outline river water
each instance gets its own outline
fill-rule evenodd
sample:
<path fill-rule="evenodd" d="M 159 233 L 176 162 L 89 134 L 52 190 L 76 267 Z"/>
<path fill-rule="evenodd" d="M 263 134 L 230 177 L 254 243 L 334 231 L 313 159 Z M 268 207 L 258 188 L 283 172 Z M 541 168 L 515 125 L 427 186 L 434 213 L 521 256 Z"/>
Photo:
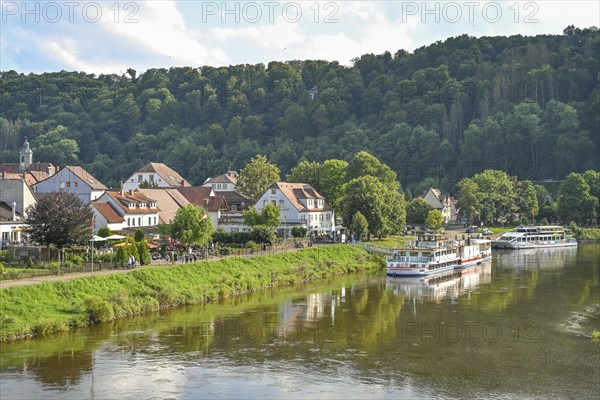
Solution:
<path fill-rule="evenodd" d="M 600 245 L 582 245 L 577 248 L 494 253 L 493 262 L 433 280 L 387 278 L 384 274 L 350 275 L 293 287 L 264 291 L 215 303 L 169 311 L 30 341 L 2 345 L 0 372 L 0 399 L 78 399 L 319 398 L 523 398 L 597 398 L 600 391 L 600 343 L 592 342 L 591 331 L 600 328 L 599 269 Z"/>

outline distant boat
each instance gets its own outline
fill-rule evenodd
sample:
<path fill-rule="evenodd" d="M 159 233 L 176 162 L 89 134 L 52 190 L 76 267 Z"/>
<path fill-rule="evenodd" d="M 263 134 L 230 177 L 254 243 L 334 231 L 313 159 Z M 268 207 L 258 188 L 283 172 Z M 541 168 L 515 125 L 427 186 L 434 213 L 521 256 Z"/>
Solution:
<path fill-rule="evenodd" d="M 499 249 L 523 249 L 544 248 L 577 246 L 577 241 L 572 236 L 569 230 L 561 226 L 519 226 L 512 231 L 506 232 L 497 239 L 492 242 L 492 247 Z"/>
<path fill-rule="evenodd" d="M 491 240 L 470 238 L 462 240 L 449 240 L 444 234 L 418 234 L 416 240 L 405 247 L 394 249 L 392 255 L 387 257 L 386 272 L 388 276 L 418 277 L 435 275 L 483 262 L 491 259 Z"/>

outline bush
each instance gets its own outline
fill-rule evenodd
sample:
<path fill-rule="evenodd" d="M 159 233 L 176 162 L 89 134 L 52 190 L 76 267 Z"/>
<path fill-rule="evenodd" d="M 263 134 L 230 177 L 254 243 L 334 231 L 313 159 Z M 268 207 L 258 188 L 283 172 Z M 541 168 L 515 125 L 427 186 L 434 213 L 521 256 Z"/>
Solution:
<path fill-rule="evenodd" d="M 48 268 L 51 272 L 52 274 L 57 275 L 59 271 L 60 267 L 60 264 L 57 262 L 51 262 L 48 266 Z"/>
<path fill-rule="evenodd" d="M 141 260 L 140 259 L 137 247 L 131 243 L 127 243 L 118 248 L 115 260 L 120 263 L 120 266 L 123 267 L 125 266 L 130 256 L 133 255 L 137 261 Z"/>
<path fill-rule="evenodd" d="M 308 230 L 306 227 L 301 227 L 297 226 L 292 228 L 291 233 L 294 238 L 302 238 L 307 236 Z"/>
<path fill-rule="evenodd" d="M 106 226 L 104 226 L 99 229 L 97 233 L 98 235 L 99 236 L 105 238 L 111 235 L 111 233 L 110 229 Z"/>
<path fill-rule="evenodd" d="M 228 233 L 220 231 L 212 233 L 212 239 L 214 243 L 229 244 L 233 243 L 238 244 L 244 244 L 251 240 L 252 240 L 251 232 L 236 232 Z"/>
<path fill-rule="evenodd" d="M 70 261 L 71 263 L 75 265 L 79 265 L 83 264 L 84 260 L 85 259 L 81 256 L 76 254 L 70 253 L 66 256 L 66 260 Z"/>
<path fill-rule="evenodd" d="M 84 309 L 88 316 L 90 323 L 104 322 L 113 320 L 115 316 L 114 311 L 112 305 L 105 300 L 98 296 L 91 296 L 86 298 L 84 302 Z"/>
<path fill-rule="evenodd" d="M 142 242 L 136 242 L 137 251 L 140 258 L 136 257 L 136 261 L 139 261 L 141 265 L 147 265 L 151 263 L 151 258 L 148 247 L 145 241 L 140 241 Z"/>
<path fill-rule="evenodd" d="M 0 261 L 7 262 L 11 260 L 12 256 L 9 252 L 8 250 L 3 250 L 5 251 L 0 251 Z"/>
<path fill-rule="evenodd" d="M 144 232 L 142 228 L 138 228 L 135 232 L 134 237 L 135 242 L 140 242 L 144 241 Z"/>
<path fill-rule="evenodd" d="M 263 225 L 257 225 L 251 228 L 253 229 L 250 231 L 252 240 L 257 243 L 264 243 L 273 244 L 275 237 L 275 233 L 273 229 L 267 226 Z"/>

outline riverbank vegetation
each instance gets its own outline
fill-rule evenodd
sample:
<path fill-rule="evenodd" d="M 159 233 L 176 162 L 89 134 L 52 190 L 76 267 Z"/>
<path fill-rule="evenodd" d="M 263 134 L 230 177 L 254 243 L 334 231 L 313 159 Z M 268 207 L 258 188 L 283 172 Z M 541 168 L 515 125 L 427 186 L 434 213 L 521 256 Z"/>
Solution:
<path fill-rule="evenodd" d="M 66 281 L 42 283 L 35 285 L 10 288 L 0 291 L 0 302 L 2 306 L 0 318 L 0 341 L 8 341 L 70 329 L 96 323 L 157 311 L 161 309 L 201 303 L 267 288 L 293 284 L 334 275 L 383 267 L 382 261 L 361 249 L 350 246 L 336 245 L 301 250 L 294 252 L 248 258 L 233 257 L 214 262 L 186 264 L 172 267 L 160 267 L 139 269 L 127 274 L 93 276 Z"/>

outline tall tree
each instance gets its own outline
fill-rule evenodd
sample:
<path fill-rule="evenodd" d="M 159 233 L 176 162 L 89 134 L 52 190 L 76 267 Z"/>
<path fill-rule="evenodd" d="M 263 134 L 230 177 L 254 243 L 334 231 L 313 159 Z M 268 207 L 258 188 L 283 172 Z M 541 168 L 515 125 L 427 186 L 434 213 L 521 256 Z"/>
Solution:
<path fill-rule="evenodd" d="M 263 155 L 257 155 L 241 170 L 237 185 L 238 191 L 255 199 L 260 198 L 271 184 L 280 180 L 280 170 L 275 164 L 268 162 L 267 157 Z"/>
<path fill-rule="evenodd" d="M 59 249 L 76 244 L 85 244 L 93 235 L 93 213 L 90 207 L 82 202 L 77 195 L 67 192 L 53 192 L 39 197 L 36 204 L 28 208 L 26 222 L 29 226 L 29 234 L 33 241 L 46 246 L 54 245 Z"/>
<path fill-rule="evenodd" d="M 418 197 L 413 199 L 407 204 L 406 208 L 407 218 L 406 216 L 407 222 L 414 223 L 425 223 L 428 213 L 432 210 L 432 206 L 428 203 L 421 197 Z"/>
<path fill-rule="evenodd" d="M 593 221 L 597 218 L 596 210 L 598 209 L 598 198 L 594 197 L 590 192 L 590 186 L 581 174 L 575 173 L 571 173 L 561 185 L 558 194 L 558 204 L 557 208 L 558 214 L 561 220 L 566 223 L 573 222 L 580 223 L 589 223 Z"/>
<path fill-rule="evenodd" d="M 478 219 L 482 210 L 481 196 L 479 192 L 479 187 L 471 178 L 463 178 L 458 184 L 458 206 L 461 214 L 467 217 L 468 223 L 472 223 L 474 220 Z"/>
<path fill-rule="evenodd" d="M 192 204 L 191 203 L 177 211 L 174 219 L 168 228 L 168 234 L 174 239 L 179 241 L 183 246 L 196 245 L 204 246 L 210 241 L 214 228 L 211 220 L 205 210 Z"/>

